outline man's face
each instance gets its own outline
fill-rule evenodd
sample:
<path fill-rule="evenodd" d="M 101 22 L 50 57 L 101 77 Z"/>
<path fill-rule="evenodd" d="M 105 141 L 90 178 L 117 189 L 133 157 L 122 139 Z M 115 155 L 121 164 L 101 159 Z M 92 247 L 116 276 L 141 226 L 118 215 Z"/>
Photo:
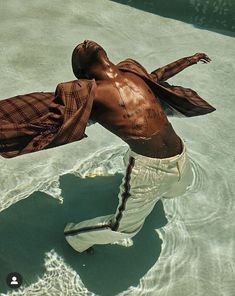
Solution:
<path fill-rule="evenodd" d="M 84 70 L 100 61 L 102 57 L 107 59 L 107 55 L 103 48 L 100 45 L 93 41 L 87 40 L 85 40 L 85 41 L 77 46 L 73 54 L 73 59 L 71 63 L 76 64 L 76 68 L 79 68 Z"/>

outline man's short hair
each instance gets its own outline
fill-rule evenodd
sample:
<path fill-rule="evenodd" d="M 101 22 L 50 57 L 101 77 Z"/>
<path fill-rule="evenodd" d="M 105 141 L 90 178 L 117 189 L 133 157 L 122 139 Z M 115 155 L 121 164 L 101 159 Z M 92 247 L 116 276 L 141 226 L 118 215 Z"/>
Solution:
<path fill-rule="evenodd" d="M 81 80 L 82 73 L 83 71 L 80 64 L 79 57 L 79 48 L 82 44 L 82 43 L 78 45 L 74 48 L 72 55 L 72 67 L 74 75 L 79 79 L 80 78 Z"/>

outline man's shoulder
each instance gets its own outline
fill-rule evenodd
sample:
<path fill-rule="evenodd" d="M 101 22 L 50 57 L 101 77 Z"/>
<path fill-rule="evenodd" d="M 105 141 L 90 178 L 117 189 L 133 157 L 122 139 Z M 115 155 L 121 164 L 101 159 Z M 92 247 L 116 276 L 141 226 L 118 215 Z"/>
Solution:
<path fill-rule="evenodd" d="M 133 73 L 137 74 L 143 77 L 143 76 L 150 79 L 149 74 L 145 68 L 137 61 L 131 58 L 127 58 L 116 65 L 117 66 L 119 70 L 124 71 L 129 71 Z"/>
<path fill-rule="evenodd" d="M 144 68 L 139 62 L 131 58 L 128 58 L 120 62 L 116 65 L 118 68 L 127 67 L 133 65 L 135 65 L 139 67 Z"/>
<path fill-rule="evenodd" d="M 90 90 L 90 87 L 96 85 L 96 81 L 93 79 L 77 79 L 75 80 L 63 82 L 60 82 L 57 86 L 58 89 L 62 89 L 71 91 L 72 87 L 74 89 L 79 89 L 86 88 Z"/>

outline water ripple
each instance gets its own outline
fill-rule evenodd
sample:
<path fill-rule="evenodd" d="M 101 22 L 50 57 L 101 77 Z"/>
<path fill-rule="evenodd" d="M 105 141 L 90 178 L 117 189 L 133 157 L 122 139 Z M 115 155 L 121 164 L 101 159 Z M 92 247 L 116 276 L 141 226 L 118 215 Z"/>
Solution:
<path fill-rule="evenodd" d="M 231 198 L 232 192 L 231 186 L 224 171 L 223 171 L 211 161 L 209 157 L 198 153 L 194 151 L 190 151 L 189 155 L 192 166 L 193 174 L 194 175 L 192 183 L 185 194 L 181 197 L 173 200 L 166 205 L 170 208 L 167 211 L 167 218 L 171 221 L 178 219 L 183 220 L 185 224 L 190 225 L 201 224 L 199 225 L 210 223 L 233 212 L 234 208 L 234 204 Z"/>

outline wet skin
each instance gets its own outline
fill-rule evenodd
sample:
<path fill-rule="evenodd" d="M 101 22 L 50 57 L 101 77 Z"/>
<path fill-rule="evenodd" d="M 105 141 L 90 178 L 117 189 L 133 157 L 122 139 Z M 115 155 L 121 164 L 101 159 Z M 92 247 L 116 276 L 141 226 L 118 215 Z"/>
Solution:
<path fill-rule="evenodd" d="M 108 81 L 97 81 L 97 89 L 93 107 L 91 117 L 107 129 L 121 138 L 130 146 L 132 150 L 140 154 L 151 157 L 163 158 L 172 156 L 178 154 L 182 151 L 181 143 L 179 138 L 168 121 L 164 112 L 151 90 L 145 82 L 135 74 L 129 73 L 122 73 L 118 78 Z"/>
<path fill-rule="evenodd" d="M 119 71 L 114 64 L 110 62 L 104 49 L 98 44 L 92 41 L 86 40 L 76 47 L 73 53 L 72 61 L 74 74 L 79 78 L 95 79 L 97 84 L 96 93 L 91 114 L 91 118 L 119 137 L 127 143 L 133 151 L 146 156 L 154 158 L 166 158 L 182 153 L 182 144 L 180 139 L 169 122 L 165 113 L 161 106 L 156 99 L 155 96 L 147 84 L 138 76 L 132 73 Z"/>

